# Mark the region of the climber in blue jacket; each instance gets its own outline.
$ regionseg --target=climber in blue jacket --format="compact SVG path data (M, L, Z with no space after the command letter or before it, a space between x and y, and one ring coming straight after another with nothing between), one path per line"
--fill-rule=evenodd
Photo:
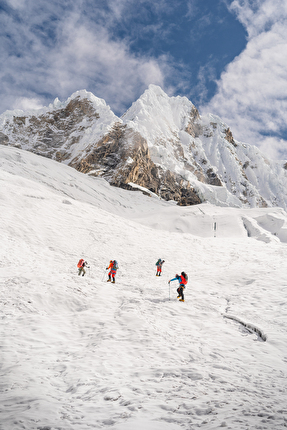
M181 275L176 274L175 278L172 279L168 281L169 285L172 281L178 280L179 284L179 286L177 290L178 294L177 298L179 298L179 302L180 301L184 302L184 296L183 292L188 281L188 277L186 273L185 272L181 272Z

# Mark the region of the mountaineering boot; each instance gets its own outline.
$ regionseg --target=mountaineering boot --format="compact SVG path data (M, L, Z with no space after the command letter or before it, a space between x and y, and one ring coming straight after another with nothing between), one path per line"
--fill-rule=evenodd
M178 298L182 297L178 295L177 298Z
M115 279L114 280L113 278L112 283L115 283Z
M107 282L111 282L111 279L108 279Z
M179 301L184 302L184 299L180 299Z

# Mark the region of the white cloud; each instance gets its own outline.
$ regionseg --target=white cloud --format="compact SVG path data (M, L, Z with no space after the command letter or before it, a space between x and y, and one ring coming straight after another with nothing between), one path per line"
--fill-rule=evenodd
M52 102L48 95L64 99L70 96L72 92L81 89L86 89L105 99L117 113L123 113L128 102L132 103L146 88L150 82L164 87L165 75L171 74L173 69L167 57L154 58L147 55L138 56L130 52L128 40L116 40L109 29L115 19L123 14L129 0L120 2L113 0L109 0L110 8L114 8L116 13L100 8L99 15L95 9L91 10L92 20L88 10L83 9L81 1L74 2L73 7L68 11L55 1L45 2L39 0L27 2L27 8L18 17L6 14L2 19L3 29L9 22L8 38L4 31L1 36L0 45L2 49L2 69L0 73L0 89L2 96L2 105L4 109L15 105L15 101L38 98L40 104ZM10 0L12 7L20 7L22 3L20 0Z
M187 12L186 16L191 18L196 15L197 11L198 11L197 0L187 0L187 4L186 2L187 8Z
M273 23L278 22L284 22L286 18L287 12L287 0L235 0L230 4L230 10L236 13L238 18L246 28L248 32L250 38L254 37L262 32L267 30Z
M13 106L12 105L12 109L18 109L26 111L27 110L37 110L43 108L43 105L40 99L39 98L35 98L21 97L16 99Z
M281 158L284 152L287 159L287 128L286 124L287 100L287 59L286 55L287 49L287 0L281 3L280 14L275 6L279 2L267 0L259 2L252 2L253 9L250 2L237 0L232 3L231 7L236 10L240 19L246 26L250 37L245 50L228 66L218 82L218 92L202 111L209 111L218 115L230 126L236 139L257 145L263 150L276 158Z
M9 5L14 9L23 9L25 6L26 0L7 0L8 5Z
M109 34L103 27L99 26L92 31L82 24L77 24L74 20L70 20L62 27L61 42L56 49L49 51L48 60L50 67L48 79L49 85L54 85L59 92L59 96L65 96L78 89L84 88L90 90L100 97L104 97L107 102L113 101L113 108L120 110L124 109L123 105L129 100L134 101L135 95L139 88L145 89L150 82L163 86L164 80L165 58L157 60L147 57L137 57L130 53L125 41L115 41L110 39Z

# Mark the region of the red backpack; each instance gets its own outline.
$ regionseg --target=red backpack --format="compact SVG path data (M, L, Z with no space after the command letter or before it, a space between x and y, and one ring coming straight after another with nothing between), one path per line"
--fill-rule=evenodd
M187 284L188 278L187 274L185 272L181 272L181 283L185 285Z
M82 265L84 261L84 259L80 259L77 265L78 268L82 267Z

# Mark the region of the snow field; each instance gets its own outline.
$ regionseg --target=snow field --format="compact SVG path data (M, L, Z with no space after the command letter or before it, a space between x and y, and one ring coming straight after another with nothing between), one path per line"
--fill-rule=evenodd
M1 365L0 402L0 430L40 429L83 430L89 429L140 430L219 429L281 429L287 425L286 392L286 340L287 310L286 244L277 241L263 242L246 236L239 217L227 208L214 208L214 214L226 222L220 222L221 236L206 235L206 216L213 220L212 206L202 205L203 214L197 207L189 210L158 202L135 192L125 192L108 187L100 180L98 189L90 190L91 179L77 173L71 173L78 188L62 186L73 180L64 176L67 169L61 170L63 179L59 179L61 165L28 154L28 159L37 161L29 180L29 163L27 158L22 172L16 162L10 173L0 168L1 235L0 264ZM176 300L177 282L172 282L169 296L168 280L184 269L188 274L189 280L185 293L186 301L182 304ZM110 259L117 259L119 266L115 285L106 283L107 273L105 269ZM86 258L90 266L85 277L78 277L76 265L80 257ZM165 259L162 277L155 277L155 262L159 257ZM257 333L248 329L248 324L261 330L268 338L264 342ZM187 232L190 225L197 226L197 236ZM233 237L228 215L233 225L238 224ZM225 316L235 317L246 325ZM187 222L174 225L179 220Z

